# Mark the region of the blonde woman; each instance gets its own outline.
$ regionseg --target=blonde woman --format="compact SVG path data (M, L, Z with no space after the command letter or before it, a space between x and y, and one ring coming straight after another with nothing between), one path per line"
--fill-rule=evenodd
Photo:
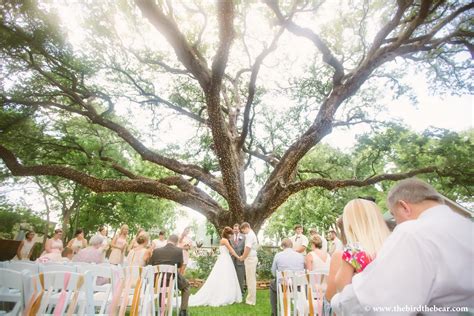
M151 251L147 247L149 239L148 234L142 233L136 237L137 246L132 249L128 254L125 260L125 265L132 266L145 266L149 259L151 255Z
M305 260L305 265L307 270L321 273L328 274L329 272L330 261L330 257L328 253L322 249L323 242L321 236L315 234L310 240L311 251L306 255Z
M353 199L345 206L342 217L344 234L347 240L347 244L342 255L342 261L338 270L335 276L335 287L339 293L346 285L351 283L353 275L364 270L367 265L376 257L377 253L390 233L379 208L374 202L364 199Z
M112 248L109 258L109 263L114 264L121 264L123 261L124 255L127 245L127 238L129 229L127 225L122 225L121 229L120 230L119 235L114 237L111 243L111 250Z
M128 252L129 252L135 248L138 247L139 243L138 245L137 239L139 236L146 233L144 229L143 228L139 228L137 232L137 233L133 239L130 243L128 248Z

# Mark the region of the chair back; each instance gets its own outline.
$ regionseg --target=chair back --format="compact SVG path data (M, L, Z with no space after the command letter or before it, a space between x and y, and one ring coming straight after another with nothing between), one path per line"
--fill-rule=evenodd
M32 274L38 274L39 270L39 264L34 262L28 261L23 261L13 260L8 262L4 262L4 268L14 270L19 272L24 271L28 271Z
M176 314L179 306L178 277L178 270L176 265L157 265L152 267L154 276L154 285L151 289L153 290L153 299L152 310L155 314L155 308L157 314L161 316L167 315L170 316L173 314L173 309L176 308Z
M39 265L39 272L44 272L42 273L51 272L77 272L77 268L75 265L66 263L65 264L59 263L43 263Z
M8 269L0 268L0 303L8 302L9 303L14 303L13 308L9 310L2 310L2 307L6 304L0 304L0 314L5 315L18 315L22 312L24 303L24 291L23 280L24 274L20 272L13 270Z
M94 308L92 302L92 296L91 275L87 272L83 274L66 271L48 271L37 274L31 277L31 284L33 291L26 307L25 315L45 315L50 314L55 315L67 315L78 314L82 315L87 312L87 314L94 314Z

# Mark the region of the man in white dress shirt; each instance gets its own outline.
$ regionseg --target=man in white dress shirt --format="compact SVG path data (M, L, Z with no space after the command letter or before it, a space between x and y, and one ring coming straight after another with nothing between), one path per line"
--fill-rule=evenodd
M337 235L335 231L334 230L330 230L328 233L328 237L330 241L330 243L328 247L328 252L331 256L335 251L343 251L343 245L340 239L337 238Z
M474 309L474 271L473 267L474 249L473 245L474 233L474 224L468 219L456 213L446 206L442 197L429 184L414 178L401 181L389 192L387 204L398 225L383 245L376 258L364 271L355 275L352 280L352 284L347 285L342 292L332 298L331 304L337 315L378 315L382 314L393 315L401 314L406 315L419 313L440 315L449 314L447 308L470 308L471 313Z
M239 260L244 261L245 266L245 270L247 289L248 293L246 299L246 304L252 305L256 305L256 269L258 261L257 254L258 241L255 234L251 228L249 223L245 222L240 225L242 233L246 234L245 241L245 248L243 253Z
M303 229L302 225L297 224L294 228L295 232L295 236L289 237L293 244L293 249L297 252L304 254L306 253L306 247L307 249L309 243L308 238L304 235L303 234Z

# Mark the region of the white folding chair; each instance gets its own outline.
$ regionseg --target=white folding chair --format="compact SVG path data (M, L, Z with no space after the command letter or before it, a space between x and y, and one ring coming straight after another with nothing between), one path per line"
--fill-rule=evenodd
M28 271L32 274L37 274L39 271L39 264L34 262L29 261L25 261L13 260L14 261L4 262L4 268L14 270L19 272L24 271Z
M68 313L80 315L93 315L94 311L92 293L92 275L88 272L83 274L66 271L49 271L32 276L30 284L33 289L33 293L29 296L29 301L26 308L28 313L32 313L38 315L52 315L53 311L61 315Z
M327 286L328 272L327 270L325 271L308 271L306 274L307 280L311 290L311 294L310 294L313 302L313 309L315 314L319 315L323 314L324 303L324 298ZM308 299L309 301L309 296Z
M175 309L178 314L179 304L178 277L177 265L156 265L149 271L152 273L152 277L150 281L146 297L148 299L145 303L146 307L151 306L151 311L154 316L156 312L159 315L165 315L172 316Z
M23 281L24 273L8 269L0 268L0 304L0 315L20 315L23 310L24 302L24 292ZM3 310L1 306L8 306L4 304L6 303L13 304L12 309L7 310Z
M297 299L295 280L295 276L298 274L304 274L304 271L277 271L276 273L277 299L278 303L277 304L278 315L284 316L297 315L297 304L296 297Z
M98 308L100 315L106 314L105 313L112 300L112 295L115 284L118 282L118 270L119 268L113 265L107 265L84 263L77 263L76 265L78 273L84 273L89 272L92 277L92 287L94 308Z

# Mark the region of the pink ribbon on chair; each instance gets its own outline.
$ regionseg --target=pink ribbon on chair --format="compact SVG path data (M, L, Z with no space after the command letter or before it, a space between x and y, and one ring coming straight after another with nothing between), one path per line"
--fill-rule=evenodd
M114 276L115 280L117 280L115 287L113 291L112 301L109 310L109 315L116 315L115 311L117 307L122 293L122 289L124 284L123 280L120 277L119 272L118 270L114 270Z
M67 292L67 288L71 277L71 273L70 272L66 272L64 276L64 286L60 293L60 295L58 299L58 302L54 310L53 316L61 316L62 314L62 310L66 302Z
M161 295L161 304L160 315L162 316L165 314L166 308L165 301L166 303L166 291L167 285L166 287L167 279L166 281L167 274L166 272L162 274Z

